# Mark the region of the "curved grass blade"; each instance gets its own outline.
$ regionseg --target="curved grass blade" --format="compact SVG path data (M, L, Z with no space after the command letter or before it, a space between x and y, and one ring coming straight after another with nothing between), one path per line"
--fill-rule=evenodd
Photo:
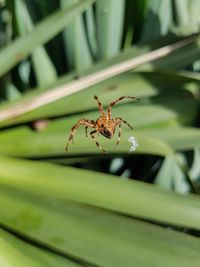
M97 0L96 3L97 30L97 36L99 56L100 59L110 59L112 58L119 53L121 45L122 39L122 32L123 28L124 16L125 1L123 0L119 1L111 0Z
M154 186L134 181L127 181L116 179L116 177L95 172L77 169L69 167L61 167L45 163L41 163L9 158L1 157L0 163L0 184L6 186L45 197L57 199L62 201L71 200L107 209L129 215L147 219L189 228L200 229L200 204L199 197L191 195L185 196L180 195L167 191L161 190Z
M133 263L140 267L159 266L167 267L169 265L175 267L179 264L185 267L189 265L195 267L200 258L198 251L199 249L200 241L196 238L179 233L172 230L166 229L136 220L125 217L115 213L96 208L91 206L79 204L74 202L47 199L43 196L38 197L38 194L30 194L4 187L0 187L0 221L9 227L12 231L16 231L30 240L34 240L35 243L42 243L44 247L49 248L65 255L71 255L72 258L76 258L85 265L105 266L106 267L116 266L123 267L123 266L132 267ZM167 262L162 260L167 256Z
M55 254L33 246L26 242L21 240L8 232L0 228L0 258L1 266L8 267L20 267L24 266L35 267L53 267L57 266L64 267L77 267L82 266L78 264L65 258Z
M125 61L92 74L86 76L76 81L73 81L67 84L41 94L38 96L34 97L30 100L25 100L13 107L3 110L0 114L0 121L3 121L9 118L14 118L38 108L46 105L56 101L62 98L70 95L80 91L98 83L104 80L120 74L139 66L143 64L159 58L164 57L179 49L188 45L194 42L198 39L198 35L194 35L172 45L166 46L135 58Z

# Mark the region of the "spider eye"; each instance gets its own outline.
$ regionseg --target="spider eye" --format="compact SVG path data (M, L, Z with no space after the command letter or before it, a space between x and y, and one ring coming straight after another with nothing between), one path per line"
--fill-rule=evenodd
M104 127L104 124L99 125L102 127Z

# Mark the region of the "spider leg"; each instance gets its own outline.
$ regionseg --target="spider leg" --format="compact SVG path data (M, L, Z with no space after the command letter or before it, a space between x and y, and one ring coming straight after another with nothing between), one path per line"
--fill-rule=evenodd
M91 132L90 131L90 135L92 139L93 139L95 143L103 153L107 153L108 152L104 150L101 146L96 139L95 134L98 132L95 130Z
M100 111L100 114L101 112L103 116L105 113L103 109L102 105L98 97L95 95L94 98L97 102L99 111Z
M67 152L69 144L71 143L69 142L73 142L73 138L76 133L77 130L80 125L85 125L87 127L95 128L95 122L93 120L85 119L80 119L71 129L69 138L68 139L67 144L65 150L65 152Z
M135 97L129 96L121 96L121 97L110 103L109 107L108 108L108 116L110 120L111 116L111 112L112 106L113 106L120 101L126 98L135 99L135 100L139 100L140 99Z
M114 118L113 120L116 124L117 125L122 123L120 122L122 122L127 125L130 129L133 129L133 127L126 121L120 117L116 117L118 118Z
M118 138L116 143L116 147L118 145L121 138L121 131L122 133L121 123L117 124L119 125Z

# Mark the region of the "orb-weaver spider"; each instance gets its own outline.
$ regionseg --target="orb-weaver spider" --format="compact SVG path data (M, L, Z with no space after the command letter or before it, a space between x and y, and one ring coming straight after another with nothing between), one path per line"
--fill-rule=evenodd
M119 142L121 137L121 124L123 123L127 125L132 129L133 129L131 125L123 119L120 117L112 118L111 115L111 110L114 105L125 98L130 98L135 100L139 100L140 99L135 97L129 96L122 96L117 99L109 104L107 113L104 111L101 103L97 96L95 94L94 98L97 102L99 111L100 111L101 115L96 121L85 118L81 119L71 128L70 135L67 143L65 152L66 151L67 152L70 142L73 142L73 138L79 126L80 125L84 125L85 129L86 137L88 137L87 131L88 127L95 129L96 130L91 131L90 134L91 137L99 148L101 150L105 153L107 153L100 145L97 141L95 135L97 133L99 133L105 137L109 139L110 139L114 136L116 126L119 126L119 130L118 137L116 144L117 146Z

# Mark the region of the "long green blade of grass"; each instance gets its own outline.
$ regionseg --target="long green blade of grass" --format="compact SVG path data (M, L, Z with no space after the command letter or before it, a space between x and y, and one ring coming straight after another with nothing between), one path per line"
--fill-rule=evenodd
M141 267L158 266L168 267L169 265L175 267L179 264L185 267L189 265L195 267L197 262L200 260L199 251L200 241L196 238L192 237L173 231L125 217L115 213L89 206L67 201L46 199L43 195L29 194L1 186L0 191L0 222L30 240L34 240L38 244L42 243L44 247L52 249L58 253L61 253L72 258L76 258L87 265L91 263L92 265L109 267L114 266L125 267L123 266L132 267L134 265ZM167 258L167 261L162 259Z
M190 228L200 229L200 204L199 197L195 196L183 196L170 192L161 190L150 185L137 182L118 180L114 177L98 173L66 167L59 167L54 165L7 158L2 157L0 164L0 184L28 192L48 197L63 200L72 200L104 208L122 213L147 219L159 221L164 223L168 223Z
M17 238L13 235L6 231L0 228L0 263L2 267L20 267L24 266L33 267L53 267L57 266L64 267L79 267L80 265L63 257L57 255L53 253L35 247Z
M119 53L121 45L122 39L122 34L124 17L125 1L123 0L118 1L112 0L97 0L96 4L97 22L97 36L98 44L99 58L104 59L108 59L112 58L117 54Z
M152 40L156 40L158 38L163 35L166 35L169 29L169 28L172 24L172 4L170 1L166 0L161 1L157 0L153 0L155 1L148 1L147 8L147 13L144 19L144 26L143 24L144 29L143 29L141 38L141 42L148 42ZM153 29L152 25L154 25Z
M142 98L141 100L133 106L144 106L143 99L149 98L157 95L163 92L170 93L168 102L169 104L174 102L174 107L180 106L184 104L187 104L191 106L190 113L187 113L182 110L184 115L192 115L196 108L196 103L190 94L184 94L183 88L187 88L188 84L192 83L198 87L199 79L191 77L185 75L161 73L127 73L102 82L83 91L64 98L56 102L49 104L13 120L4 121L1 125L2 126L31 121L37 119L50 117L73 113L82 112L86 113L87 111L96 109L96 103L92 97L96 94L99 96L104 106L107 106L114 99L119 97L119 95L131 95ZM36 94L32 93L26 95L26 99L31 99ZM13 105L6 106L5 104L0 110L1 112L6 108L13 106ZM173 96L174 88L178 88L175 91L175 97ZM181 103L179 99L184 97ZM77 107L76 103L80 103ZM80 101L83 99L84 97L84 101ZM163 104L163 98L161 102ZM139 114L137 114L136 119ZM177 112L179 114L178 109Z
M62 98L72 94L80 91L98 83L104 80L120 74L142 65L153 60L159 59L168 55L177 50L190 44L198 40L198 35L194 35L172 45L166 46L148 53L112 66L105 69L92 74L86 76L76 81L73 81L67 84L53 90L43 93L38 96L34 97L30 100L26 100L17 105L12 107L7 110L3 110L0 114L0 121L4 121L6 119L16 117L21 115L27 112L29 112L40 107L56 101Z
M85 29L82 16L77 16L70 25L66 27L63 34L65 46L65 49L68 61L69 68L72 68L79 72L80 72L91 67L92 63L92 57L89 49L89 45L87 40L86 29ZM66 6L70 6L77 1L71 0L61 0L61 6L62 8L66 8Z
M35 74L39 87L44 87L55 82L55 81L57 77L56 70L51 61L44 47L41 46L36 48L32 54L33 67ZM11 4L12 8L11 12L14 13L14 17L16 20L16 25L17 29L16 30L19 36L24 36L30 32L33 31L34 27L31 16L30 15L26 5L23 1L19 0L21 1L14 1L14 5ZM12 0L11 3L13 2Z

